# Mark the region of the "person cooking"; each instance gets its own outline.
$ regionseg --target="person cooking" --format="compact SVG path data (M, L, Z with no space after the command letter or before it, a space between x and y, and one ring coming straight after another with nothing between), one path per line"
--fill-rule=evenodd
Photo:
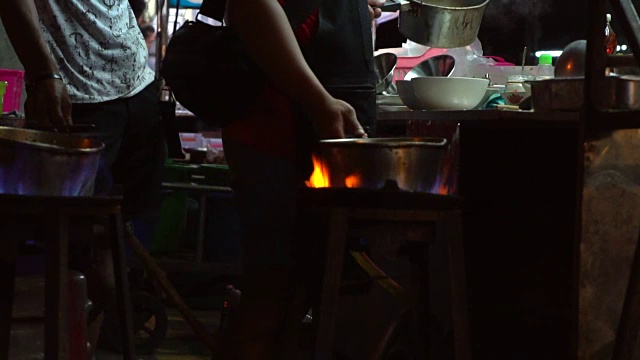
M161 179L165 158L165 144L159 106L160 81L155 79L155 74L146 64L148 51L137 21L127 0L24 0L20 1L0 0L0 15L14 49L24 67L27 92L25 114L28 120L48 124L91 124L97 128L95 138L105 144L95 184L95 194L110 194L116 184L122 186L122 210L125 221L138 220L153 216L159 211ZM110 303L114 293L113 277L107 239L95 236L93 226L78 234L73 234L70 263L86 276L90 299L94 305L90 315L89 340L95 351L104 310ZM84 250L81 245L93 241L92 246ZM80 236L84 241L76 241Z
M372 132L375 115L375 81L371 32L371 21L381 13L378 7L384 2L375 0L233 0L227 0L227 23L235 28L251 56L265 72L269 81L247 113L222 129L224 150L232 176L242 229L243 270L240 289L242 293L238 308L222 337L220 359L296 359L296 345L302 319L309 309L308 282L312 282L312 270L309 266L313 246L307 217L301 216L296 199L298 191L312 172L311 152L318 139L354 137L367 137L363 124Z

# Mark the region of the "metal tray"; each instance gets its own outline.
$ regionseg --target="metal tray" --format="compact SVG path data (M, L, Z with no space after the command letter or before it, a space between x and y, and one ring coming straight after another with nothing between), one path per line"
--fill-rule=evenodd
M579 110L584 105L584 89L585 81L584 77L577 77L573 78L559 78L531 81L532 97L532 102L534 111L572 111ZM640 76L628 75L621 76L609 76L605 78L604 86L600 90L600 97L597 102L600 107L607 109L624 110L635 110L640 109Z

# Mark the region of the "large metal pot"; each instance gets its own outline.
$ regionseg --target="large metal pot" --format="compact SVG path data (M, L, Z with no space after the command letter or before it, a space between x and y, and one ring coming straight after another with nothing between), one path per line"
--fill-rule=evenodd
M455 48L469 45L475 40L478 34L484 12L489 0L400 0L381 7L385 12L399 7L399 31L409 39L417 43L436 48Z
M362 139L337 139L321 141L318 158L324 178L328 180L328 187L341 187L378 189L382 188L391 181L401 189L409 191L432 192L438 178L447 142L445 138L427 137L425 138L384 138Z
M50 196L92 196L101 151L105 148L103 143L78 136L50 132L4 127L0 127L0 193L7 194Z

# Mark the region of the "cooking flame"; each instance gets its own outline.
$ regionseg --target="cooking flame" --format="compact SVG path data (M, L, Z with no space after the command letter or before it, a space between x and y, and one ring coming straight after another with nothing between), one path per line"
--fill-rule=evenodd
M316 155L312 155L312 159L314 167L314 170L310 177L306 182L306 187L317 188L322 188L329 187L329 179L328 174L323 167L321 162Z
M345 178L345 184L347 188L356 188L360 187L361 183L361 180L359 176L357 175L351 175Z
M434 184L429 192L434 194L445 195L452 194L456 192L455 186L450 185L447 180L447 177L445 176L438 175L434 183Z

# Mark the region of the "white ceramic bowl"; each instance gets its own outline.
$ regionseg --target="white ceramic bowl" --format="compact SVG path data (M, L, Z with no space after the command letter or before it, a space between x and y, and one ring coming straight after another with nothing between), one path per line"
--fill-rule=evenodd
M419 77L411 79L414 89L414 93L417 103L421 109L428 110L461 110L472 109L478 105L485 95L490 82L486 79L463 77Z
M398 94L404 105L414 110L419 110L420 107L415 97L414 92L413 83L409 80L396 80L396 85Z

